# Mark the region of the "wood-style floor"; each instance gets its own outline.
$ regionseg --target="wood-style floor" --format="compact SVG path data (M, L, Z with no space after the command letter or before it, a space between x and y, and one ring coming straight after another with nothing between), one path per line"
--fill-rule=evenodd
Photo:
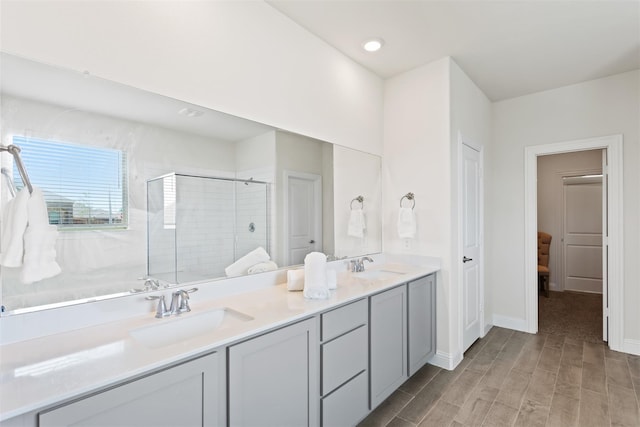
M494 327L484 338L478 341L465 353L463 362L452 372L427 364L406 382L362 422L359 426L384 426L397 427L420 426L597 426L640 426L640 357L612 351L603 343L595 343L565 335L539 333L535 335Z

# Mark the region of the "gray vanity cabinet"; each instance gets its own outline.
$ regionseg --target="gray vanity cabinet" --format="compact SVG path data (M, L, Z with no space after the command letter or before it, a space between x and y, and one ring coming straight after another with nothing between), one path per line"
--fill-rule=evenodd
M351 426L355 424L367 415L369 409L368 402L368 302L366 298L321 314L321 372L321 420L323 427Z
M370 297L370 396L372 409L381 403L407 379L407 286L402 285Z
M41 412L38 417L38 427L67 426L147 426L152 427L165 426L169 427L178 426L191 427L223 425L225 421L224 368L224 354L214 353L209 355L178 365L53 409Z
M409 376L413 375L420 368L435 354L436 340L436 287L435 276L433 274L413 281L408 283L408 334Z
M319 420L318 347L317 318L312 318L259 336L229 347L228 352L228 376L229 426L270 426L287 427L318 426Z

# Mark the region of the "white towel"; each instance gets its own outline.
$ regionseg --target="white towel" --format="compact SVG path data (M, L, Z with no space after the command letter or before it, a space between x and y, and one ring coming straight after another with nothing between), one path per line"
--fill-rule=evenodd
M293 270L287 270L287 291L302 291L304 288L304 283L305 269L297 269Z
M347 232L348 236L360 238L364 237L364 231L366 228L364 214L362 209L356 209L350 211L350 216L348 224L348 228Z
M416 234L416 221L415 214L412 208L401 207L399 210L397 226L399 238L414 238Z
M304 282L304 289L303 293L305 298L312 299L325 299L330 297L326 275L326 255L319 252L312 252L307 254L304 261L304 269L305 273Z
M62 270L57 263L55 246L58 233L56 227L49 224L46 202L42 192L39 188L34 187L31 195L24 187L8 205L2 233L2 254L0 264L7 267L23 267L19 276L21 283L30 284L59 274Z
M252 266L247 271L248 274L252 274L264 272L273 271L278 269L278 265L275 262L271 261L265 261Z
M22 267L24 251L24 236L28 221L28 208L27 206L30 196L27 188L25 187L11 200L7 203L3 220L1 243L0 265L7 267Z
M232 264L225 268L225 273L228 277L235 276L246 274L248 269L253 266L260 263L265 262L270 260L270 257L263 247L259 247L242 257Z
M332 269L328 269L326 273L327 277L327 282L328 288L329 290L333 290L337 289L337 274L336 270Z

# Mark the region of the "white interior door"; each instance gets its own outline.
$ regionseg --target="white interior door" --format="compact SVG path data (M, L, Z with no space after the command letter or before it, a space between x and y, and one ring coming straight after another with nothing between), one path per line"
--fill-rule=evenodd
M297 176L289 175L287 181L287 225L286 223L288 250L287 249L288 260L287 265L303 264L306 254L321 249L321 230L322 218L321 195L321 178L314 175Z
M482 321L481 316L482 301L480 276L481 256L480 188L480 153L474 149L463 144L462 175L462 219L463 223L462 232L463 256L462 278L463 308L463 352L477 339L481 336Z
M609 312L608 308L609 306L608 300L609 296L608 282L609 272L609 235L608 218L609 214L608 209L608 193L609 195L608 178L609 171L608 162L608 149L602 150L602 233L603 237L602 242L602 281L603 321L603 340L608 342Z
M565 290L596 293L603 293L603 267L602 238L603 213L602 204L602 177L574 177L564 179L563 193L564 219L563 251L564 257L564 285Z

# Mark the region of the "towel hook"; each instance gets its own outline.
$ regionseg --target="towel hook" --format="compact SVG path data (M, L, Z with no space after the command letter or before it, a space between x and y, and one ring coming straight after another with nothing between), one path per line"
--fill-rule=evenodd
M415 200L414 193L410 192L409 192L400 199L400 206L402 209L402 203L405 198L408 200L413 202L411 209L414 209L415 207Z
M357 201L358 202L361 204L361 209L363 209L364 205L363 200L364 202L364 200L363 196L360 195L355 198L351 200L350 207L351 210L353 210L353 203Z

